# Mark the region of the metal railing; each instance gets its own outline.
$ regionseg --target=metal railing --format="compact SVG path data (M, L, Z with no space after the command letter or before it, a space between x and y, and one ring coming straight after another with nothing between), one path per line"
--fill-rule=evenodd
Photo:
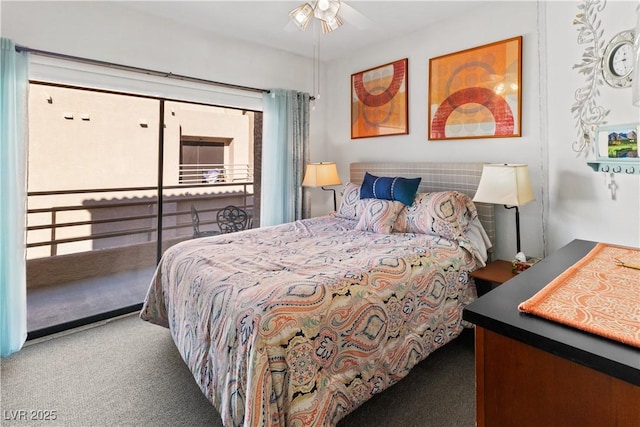
M38 197L49 197L61 204L49 203L47 207L27 208L27 249L50 246L49 257L58 255L59 245L78 242L91 242L92 249L125 246L150 242L157 239L158 207L157 187L130 187L126 188L115 188L28 192L28 203L30 207ZM251 212L253 208L253 181L244 182L223 182L208 184L165 186L163 190L173 190L170 195L163 195L162 224L163 234L170 238L183 237L187 238L193 235L190 206L197 206L200 217L200 227L216 223L215 213L228 204L233 204ZM85 198L82 203L65 203L65 199L77 195L96 195L92 198ZM65 219L65 217L89 216L90 219ZM111 239L108 245L95 244L103 239ZM63 230L73 230L70 236L61 236ZM97 195L108 193L110 197L97 199Z
M182 184L190 184L207 183L212 184L241 182L253 182L252 169L249 164L179 164L179 182Z

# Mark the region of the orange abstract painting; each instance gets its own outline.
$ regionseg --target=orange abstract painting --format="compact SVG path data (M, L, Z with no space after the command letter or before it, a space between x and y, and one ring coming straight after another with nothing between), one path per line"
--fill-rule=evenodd
M430 59L429 64L429 140L499 137L516 137L521 135L521 52L522 36Z
M351 139L380 136L408 134L408 58L357 73L351 75Z

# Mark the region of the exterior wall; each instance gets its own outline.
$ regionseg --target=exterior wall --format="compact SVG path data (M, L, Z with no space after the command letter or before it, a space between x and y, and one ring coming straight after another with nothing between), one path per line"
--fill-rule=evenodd
M164 159L165 163L164 174L164 181L166 185L177 185L179 173L180 136L207 137L213 137L231 141L225 148L224 163L249 165L249 170L253 170L253 160L251 155L253 151L253 129L250 125L251 117L240 110L234 109L175 102L165 102L165 109L166 113L165 144ZM169 141L169 145L165 145Z
M67 190L127 187L154 186L157 181L159 110L158 100L41 85L31 85L29 92L29 191ZM141 121L148 123L147 127L140 126Z
M158 120L159 102L155 100L40 85L30 85L29 111L28 190L32 192L61 191L126 187L152 187L157 183ZM54 213L29 214L28 226L95 220L90 210L73 210ZM30 197L28 209L41 209L56 206L81 206L90 198L94 198L96 194L68 194L64 195ZM87 225L56 228L55 239L64 239L91 235L93 226ZM59 254L91 250L93 246L92 240L62 244ZM52 231L45 229L28 232L28 243L52 239ZM50 255L50 247L32 247L27 251L29 259ZM106 199L123 197L121 193L100 193L99 198ZM153 196L153 191L135 193L137 197ZM145 128L140 127L139 120L143 120L149 125Z
M30 88L29 180L29 192L108 189L135 187L156 187L158 178L158 139L160 100L34 84ZM29 215L29 226L110 219L137 216L150 216L144 219L55 228L55 239L83 237L99 233L155 228L156 190L143 191L87 193L29 197L29 209L59 206L83 206L87 209L57 211L55 219L48 213ZM163 182L165 186L178 186L181 135L222 138L232 142L225 148L225 162L252 166L249 154L253 152L253 129L249 122L250 117L241 110L175 102L165 102L164 173ZM242 195L235 200L227 199L234 194L243 194L247 188L242 185L195 189L186 186L182 189L166 190L165 195L174 199L185 198L184 204L177 201L163 205L164 213L184 214L164 217L163 228L186 223L186 229L167 229L163 238L180 237L191 233L190 203L185 196L223 194L226 198L206 207L222 207L226 204L245 204ZM155 231L103 239L81 241L61 244L55 250L56 255L155 241ZM52 236L51 230L45 229L28 232L28 243L49 240ZM50 246L29 248L29 259L51 255Z

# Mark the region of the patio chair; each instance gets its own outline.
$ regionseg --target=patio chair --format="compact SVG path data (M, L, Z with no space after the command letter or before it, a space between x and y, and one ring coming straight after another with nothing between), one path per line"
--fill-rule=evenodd
M191 205L191 216L194 233L192 238L198 238L216 235L220 234L220 232L216 230L206 231L200 231L199 226L200 221L198 213L194 206L195 205Z
M232 205L230 205L218 211L217 220L220 230L222 234L245 230L251 225L251 219L245 210Z

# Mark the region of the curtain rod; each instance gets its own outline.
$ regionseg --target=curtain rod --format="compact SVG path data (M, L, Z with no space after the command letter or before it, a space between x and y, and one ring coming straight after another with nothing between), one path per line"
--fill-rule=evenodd
M47 51L34 49L16 44L15 49L18 52L27 52L39 55L44 56L68 60L94 65L98 65L107 67L157 76L176 79L193 82L208 84L234 89L256 92L270 93L270 90L250 87L192 77L166 72L108 62L63 54Z

